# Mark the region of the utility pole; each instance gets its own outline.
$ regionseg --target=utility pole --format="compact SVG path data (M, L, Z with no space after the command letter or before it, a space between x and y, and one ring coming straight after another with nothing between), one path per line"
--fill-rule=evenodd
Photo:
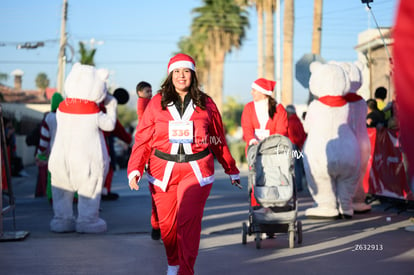
M259 1L260 2L256 2L257 15L258 21L258 78L260 78L264 77L264 41L263 37L264 33L264 24L263 3Z
M67 0L63 0L62 18L61 25L60 47L59 48L58 66L57 85L57 92L61 93L63 96L63 86L65 73L66 57L65 49L67 41L66 29L67 13L67 9L68 5Z

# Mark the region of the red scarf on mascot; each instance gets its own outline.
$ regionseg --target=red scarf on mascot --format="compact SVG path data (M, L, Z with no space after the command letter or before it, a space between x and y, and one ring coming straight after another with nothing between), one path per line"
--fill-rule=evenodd
M71 98L67 98L62 102L61 102L58 109L62 112L66 113L77 114L90 114L99 113L100 109L98 105L93 101L86 100L84 99Z

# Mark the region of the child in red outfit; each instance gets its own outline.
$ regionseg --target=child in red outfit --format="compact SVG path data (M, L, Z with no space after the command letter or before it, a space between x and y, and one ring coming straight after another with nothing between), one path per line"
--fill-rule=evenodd
M136 88L136 92L138 97L137 104L137 117L139 121L145 111L145 109L152 97L152 87L148 82L142 81L137 84Z
M302 182L304 174L303 162L302 149L307 137L302 123L296 113L296 109L294 105L287 105L286 109L288 117L288 136L292 143L295 151L293 155L295 159L294 163L295 169L295 183L297 191L302 191L303 189Z
M136 92L138 97L137 104L137 115L138 121L140 120L144 112L146 107L150 101L152 97L152 87L148 82L142 81L137 84L136 88ZM151 238L154 240L160 240L160 231L158 217L156 207L153 196L151 199L152 204L151 215L151 227L152 225Z
M183 54L178 54L170 59L168 66L168 76L157 95L152 98L138 124L133 147L128 166L129 187L133 190L139 190L138 183L148 162L147 175L151 184L151 191L157 210L161 235L167 256L168 264L168 274L194 274L194 265L198 252L201 230L201 222L204 206L209 195L214 178L214 158L212 152L231 179L232 184L239 185L240 180L239 173L225 140L224 131L221 116L213 100L198 88L198 81L195 72L195 62L190 56ZM213 137L222 142L213 144L208 141Z

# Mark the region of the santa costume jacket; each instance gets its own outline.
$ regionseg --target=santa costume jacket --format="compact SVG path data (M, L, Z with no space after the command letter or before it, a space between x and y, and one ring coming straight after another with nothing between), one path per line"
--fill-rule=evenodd
M148 169L147 174L150 182L159 187L165 191L175 162L162 159L154 155L156 150L161 151L163 153L174 155L178 153L178 143L171 143L169 140L169 125L170 121L191 121L193 124L193 142L184 145L185 154L188 155L199 153L209 148L222 166L226 174L233 175L240 174L238 170L228 148L225 138L221 116L215 104L211 98L207 97L205 111L196 106L190 101L185 109L180 114L174 104L170 104L165 110L162 110L161 103L162 94L157 94L150 101L138 124L135 140L128 166L128 176L131 180L138 170L141 176L144 170L145 165L148 161ZM194 175L201 186L214 182L214 157L210 152L207 156L197 160L189 162L193 169Z
M255 129L262 129L258 117L255 107L254 100L245 105L242 115L241 123L243 130L243 137L246 142L246 148L251 144L249 144L252 139L260 140L255 134ZM288 126L287 113L285 109L282 104L277 104L275 113L273 118L269 118L264 129L269 130L269 135L280 134L288 137Z

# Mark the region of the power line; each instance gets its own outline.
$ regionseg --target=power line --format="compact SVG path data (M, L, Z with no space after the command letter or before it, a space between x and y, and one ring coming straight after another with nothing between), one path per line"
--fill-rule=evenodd
M103 64L107 64L112 65L116 64L129 65L165 65L165 60L161 61L151 61L125 60L103 61L101 60L97 63ZM0 60L0 64L25 64L29 65L46 64L55 65L55 61L37 61L17 60ZM258 61L256 60L229 60L225 62L229 64L248 63L254 63Z

